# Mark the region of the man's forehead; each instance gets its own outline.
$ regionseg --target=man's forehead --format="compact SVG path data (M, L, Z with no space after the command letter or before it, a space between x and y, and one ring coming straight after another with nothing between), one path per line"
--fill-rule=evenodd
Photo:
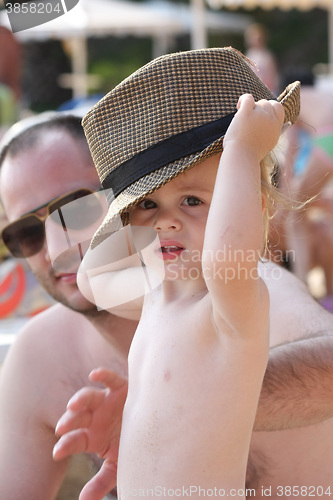
M8 165L4 163L0 178L0 192L5 210L10 220L20 217L24 214L40 210L52 200L69 192L84 186L93 189L98 189L99 182L89 182L79 176L75 176L76 166L70 167L74 169L70 173L69 169L60 168L58 172L52 169L52 163L47 167L39 169L34 173L32 164L25 161L25 165L18 167L18 163L13 160L8 159ZM57 165L55 162L55 169Z
M50 148L54 151L58 150L60 154L65 150L72 150L74 149L80 151L83 149L79 139L72 136L68 131L64 129L51 127L52 128L44 128L30 133L27 137L26 141L22 139L22 144L20 148L16 153L16 155L20 154L24 154L28 152L37 154L41 151Z
M61 155L67 154L71 152L81 155L89 153L89 149L84 136L76 136L70 133L70 131L64 128L51 126L53 127L34 129L25 131L23 135L15 138L11 144L10 142L5 158L8 157L16 159L26 155L34 155L45 154L45 151L51 150L53 155L58 152Z
M37 142L24 149L20 150L14 155L7 154L0 170L0 192L6 212L11 219L19 217L25 213L33 211L57 197L84 186L93 189L99 189L99 180L85 141L73 138L66 130L55 129L48 129L39 137Z
M61 174L64 179L72 175L64 176L64 172L79 171L75 175L84 175L80 167L90 166L95 173L95 170L87 144L83 139L80 140L72 137L66 130L56 130L45 130L37 139L33 138L18 149L9 150L4 159L0 172L8 170L8 176L13 170L13 175L18 176L25 176L27 171L29 171L29 177L37 174L40 180L45 177L49 180Z

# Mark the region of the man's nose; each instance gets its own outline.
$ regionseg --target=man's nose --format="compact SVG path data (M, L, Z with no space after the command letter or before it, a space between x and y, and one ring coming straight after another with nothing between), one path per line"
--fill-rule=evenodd
M90 239L86 242L81 240L83 238L74 238L70 231L69 231L62 225L56 222L49 217L45 222L46 241L45 246L45 251L47 252L50 262L57 272L76 272L81 261L82 261L83 255L89 245ZM83 246L85 247L83 251Z

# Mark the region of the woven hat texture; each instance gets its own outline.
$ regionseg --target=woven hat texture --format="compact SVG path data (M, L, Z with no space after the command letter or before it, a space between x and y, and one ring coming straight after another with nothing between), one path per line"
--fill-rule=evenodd
M141 68L126 79L105 96L87 113L82 122L95 165L102 185L106 189L112 189L114 196L105 219L92 240L92 248L127 222L125 217L119 218L129 207L184 171L223 149L223 137L237 109L238 98L245 93L253 94L255 100L276 98L251 68L248 60L238 50L228 47L188 51L161 56ZM299 81L288 86L278 99L283 104L285 111L285 122L295 123L299 113L300 91Z

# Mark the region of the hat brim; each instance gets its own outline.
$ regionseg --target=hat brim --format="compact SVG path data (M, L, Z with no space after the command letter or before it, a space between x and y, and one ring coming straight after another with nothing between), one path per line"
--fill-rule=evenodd
M223 150L223 144L224 134L221 137L213 142L207 147L199 152L182 157L150 173L145 175L130 185L117 196L110 204L108 212L101 225L93 237L91 243L91 248L94 248L109 236L120 229L129 222L126 212L130 207L139 202L147 196L169 182L177 176L212 156L219 153ZM285 116L284 123L295 123L298 117L300 109L300 82L297 81L287 86L282 94L276 99L283 105L285 112Z

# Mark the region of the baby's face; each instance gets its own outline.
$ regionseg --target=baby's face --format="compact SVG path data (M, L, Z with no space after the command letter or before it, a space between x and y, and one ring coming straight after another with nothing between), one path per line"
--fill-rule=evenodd
M78 284L84 296L101 308L120 315L124 304L126 311L136 306L136 300L149 290L158 287L162 282L171 280L196 279L202 277L201 258L206 223L212 197L220 155L216 155L180 175L133 207L129 211L131 227L127 226L106 239L94 249L89 249L84 258L78 276Z
M162 259L165 265L180 263L196 262L200 265L206 222L212 198L220 154L208 159L177 177L154 192L129 210L130 224L134 226L142 226L154 228L159 237L159 244L154 253L154 258Z

